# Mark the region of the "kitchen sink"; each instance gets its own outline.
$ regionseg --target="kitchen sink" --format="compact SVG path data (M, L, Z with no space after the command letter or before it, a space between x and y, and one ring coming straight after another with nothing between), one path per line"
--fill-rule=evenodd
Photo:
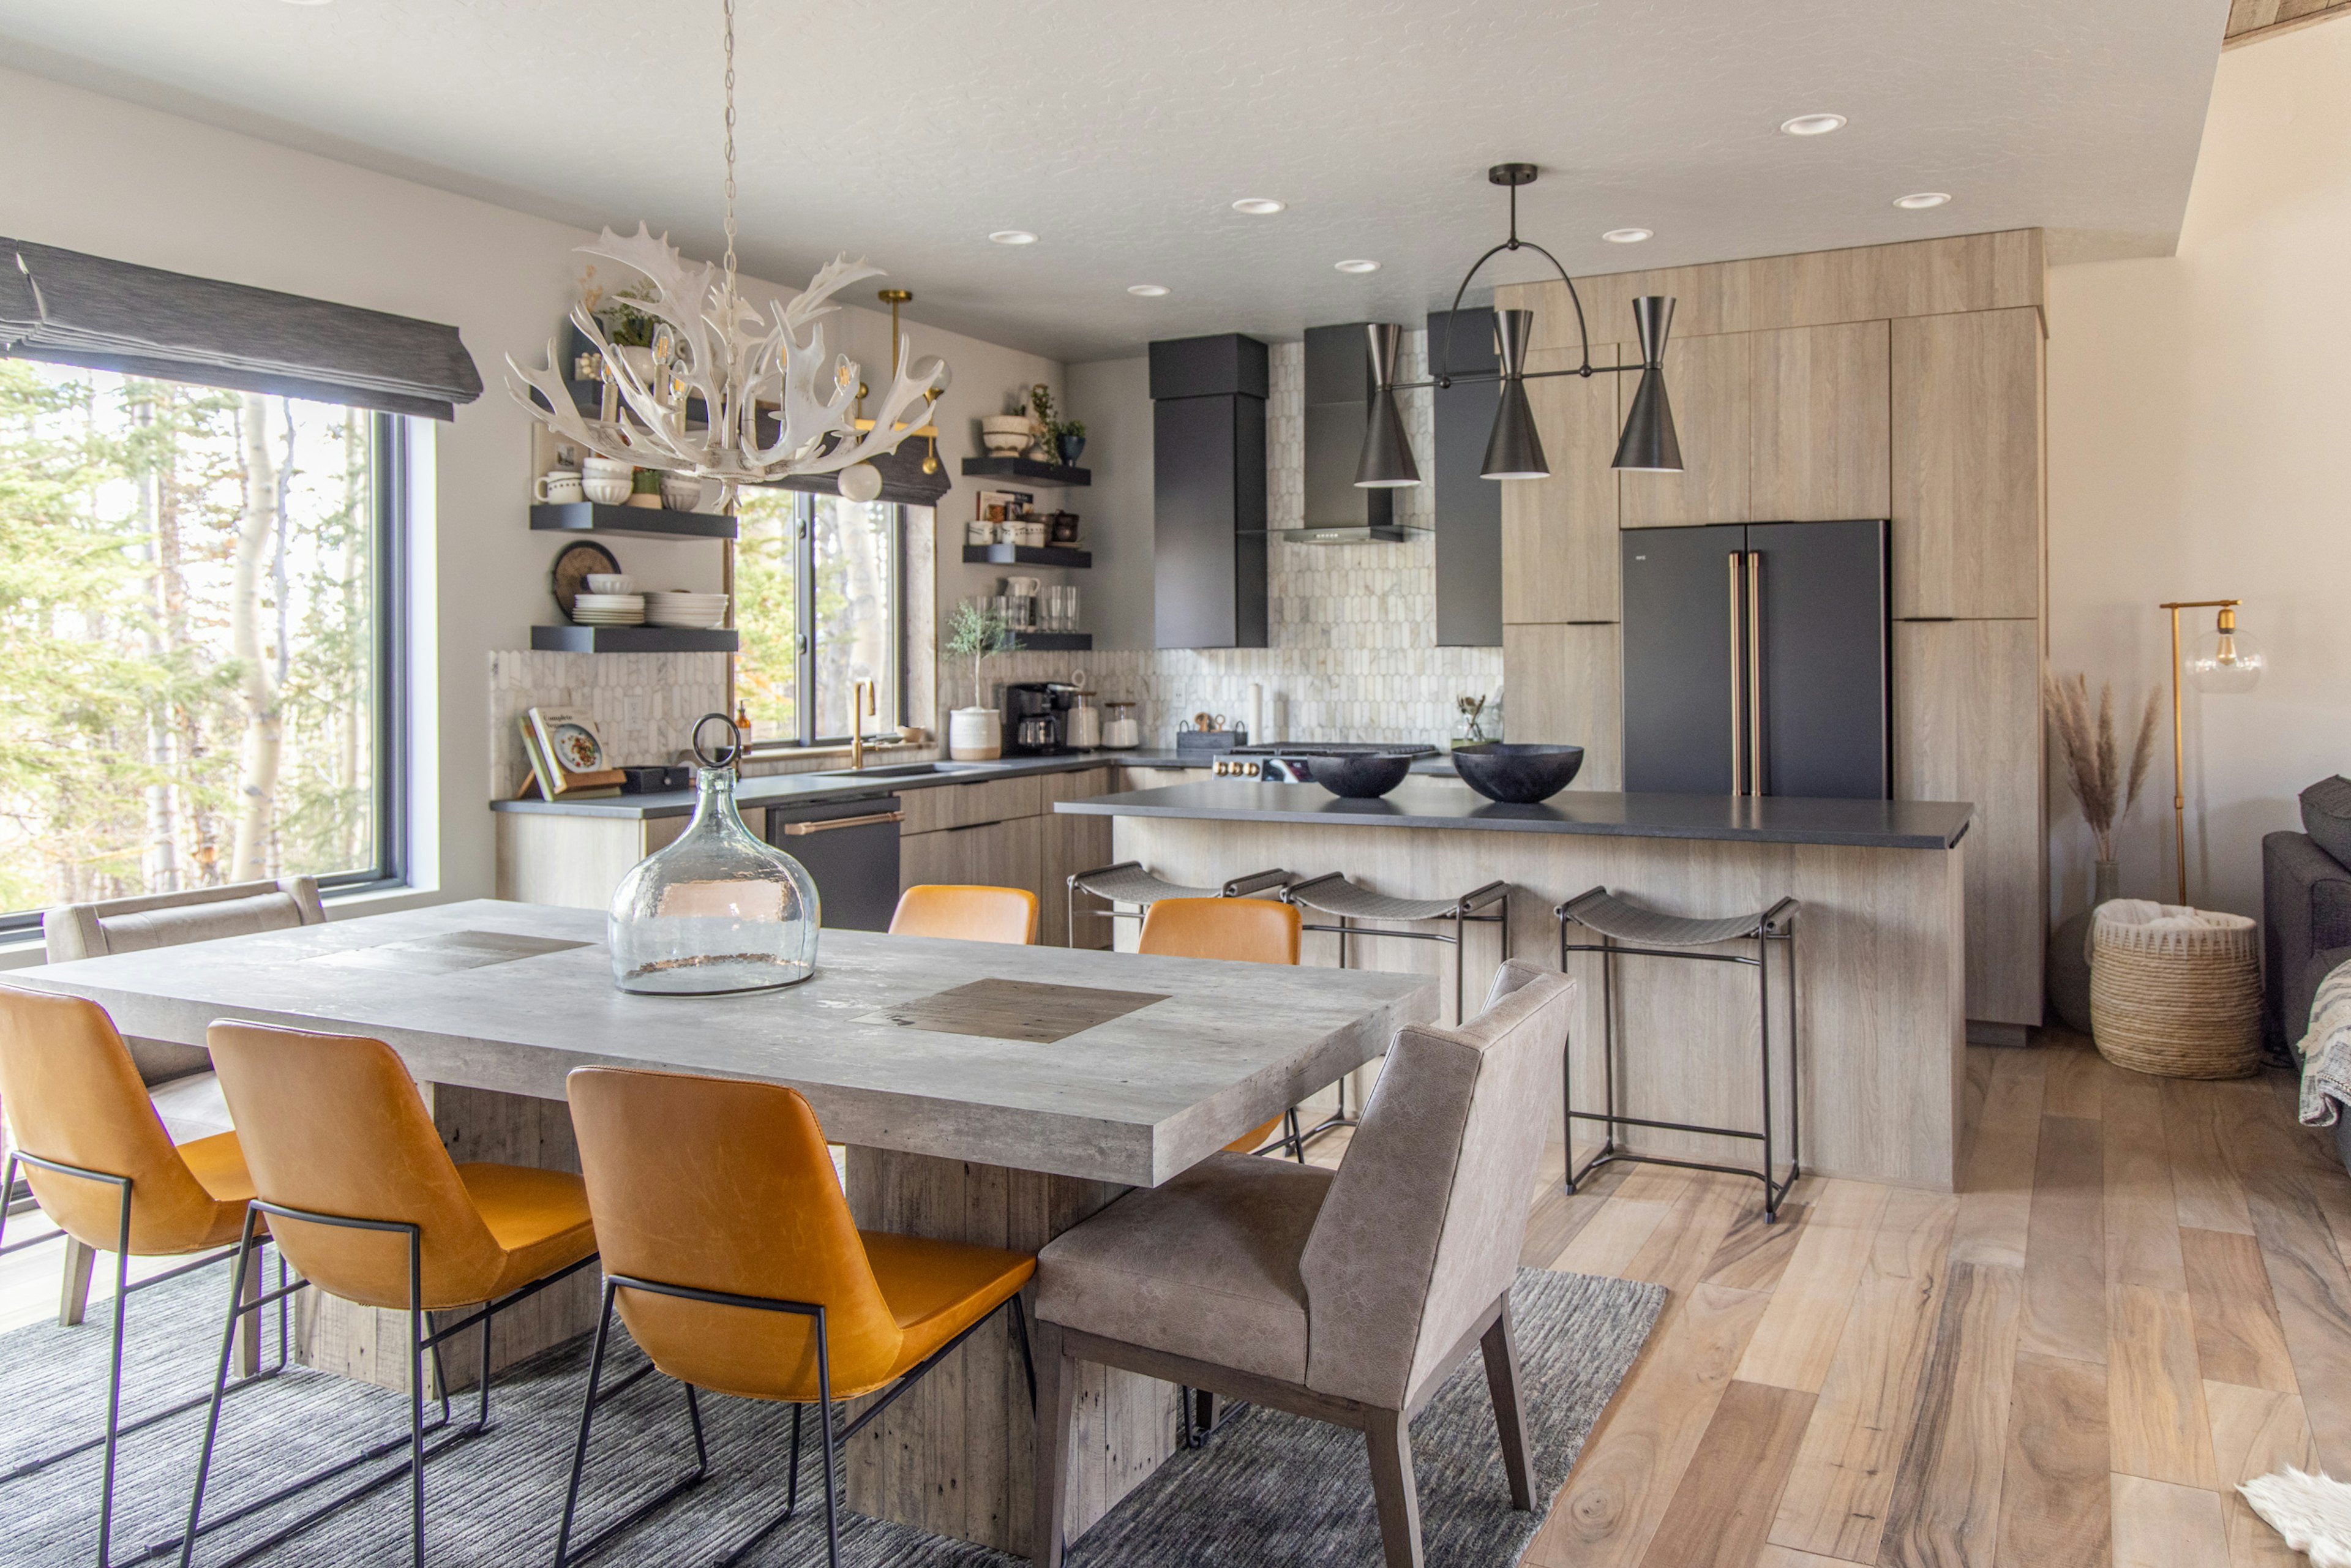
M918 762L851 769L828 770L819 776L829 778L870 779L897 779L954 774L987 768L990 765L984 763L960 763Z

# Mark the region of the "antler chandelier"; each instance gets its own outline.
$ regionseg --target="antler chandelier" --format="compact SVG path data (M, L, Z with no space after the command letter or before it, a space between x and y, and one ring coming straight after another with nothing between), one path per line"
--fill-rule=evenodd
M584 302L574 304L569 319L600 354L608 392L597 419L586 418L573 403L552 338L545 371L526 371L508 355L508 392L556 434L601 455L643 467L719 480L728 499L738 486L802 475L841 474L842 493L862 501L880 493L880 475L867 461L892 452L925 420L899 417L917 405L934 403L949 382L948 366L935 355L912 363L912 340L893 333L893 380L872 421L858 418L863 387L859 365L843 354L828 366L822 317L835 311L829 297L860 279L885 276L881 269L841 256L815 274L806 290L766 317L737 291L735 151L734 0L725 0L725 256L723 266L692 263L643 224L632 237L607 230L580 252L621 263L643 276L653 292L630 304L654 319L651 374L641 376L615 349Z

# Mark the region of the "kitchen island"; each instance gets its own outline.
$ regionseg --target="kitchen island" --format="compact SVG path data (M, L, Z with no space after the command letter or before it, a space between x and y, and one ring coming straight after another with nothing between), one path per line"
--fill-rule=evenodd
M1414 775L1382 800L1345 800L1315 785L1207 780L1058 802L1057 812L1113 818L1113 858L1138 861L1170 882L1203 885L1271 865L1307 878L1338 871L1361 886L1396 897L1452 899L1499 879L1510 884L1508 926L1469 926L1469 1011L1503 950L1556 964L1562 955L1554 907L1597 885L1667 915L1716 917L1761 912L1785 896L1800 900L1796 985L1783 986L1776 954L1772 972L1775 1125L1800 1113L1803 1167L1828 1175L1950 1191L1955 1185L1965 1046L1963 857L1973 809L1962 803L1567 792L1536 806L1497 805L1452 780ZM1758 1128L1756 977L1750 967L1622 956L1614 983L1620 1111L1655 1120ZM1573 1065L1579 1110L1599 1108L1603 990L1597 956L1573 953L1567 967L1579 979ZM1351 940L1352 965L1441 976L1449 988L1452 956L1434 942ZM1619 1138L1645 1151L1749 1166L1756 1158L1752 1143L1642 1128ZM1802 1052L1800 1097L1792 1103L1783 1067L1792 1020ZM1337 936L1309 935L1305 962L1336 963ZM1597 1143L1596 1124L1578 1124L1578 1146ZM1752 953L1751 942L1715 949Z

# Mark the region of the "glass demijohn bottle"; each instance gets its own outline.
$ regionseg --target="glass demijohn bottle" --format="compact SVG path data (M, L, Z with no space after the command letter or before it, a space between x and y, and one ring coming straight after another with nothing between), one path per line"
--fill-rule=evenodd
M820 927L820 899L813 880L797 859L752 835L737 810L733 764L740 741L716 762L700 749L699 733L712 719L734 727L718 713L696 725L697 800L693 821L675 841L641 862L622 880L610 906L608 934L615 986L627 992L666 995L705 995L776 988L801 982L814 974Z

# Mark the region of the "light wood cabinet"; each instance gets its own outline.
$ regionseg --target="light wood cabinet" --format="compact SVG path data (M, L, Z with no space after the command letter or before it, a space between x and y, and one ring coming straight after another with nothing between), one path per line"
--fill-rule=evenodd
M1551 471L1545 479L1500 482L1503 621L1507 623L1616 620L1618 613L1618 476L1610 466L1619 433L1619 385L1628 378L1611 374L1583 378L1558 375L1524 383ZM1547 350L1530 356L1530 370L1564 370L1581 363L1578 353ZM1596 343L1592 350L1594 363L1613 363L1618 346Z
M1107 948L1111 946L1112 923L1080 915L1076 943L1070 942L1067 879L1073 873L1104 865L1112 862L1112 818L1055 813L1055 803L1117 791L1116 768L1108 767L1043 776L1040 883L1038 889L1042 904L1040 941L1047 945Z
M1506 625L1504 631L1504 725L1510 741L1580 745L1585 748L1585 758L1571 789L1612 791L1622 789L1622 696L1619 626L1609 624Z
M1894 643L1896 797L1972 802L1976 816L1965 840L1967 1017L2008 1025L2037 1025L2042 1021L2046 929L2045 815L2040 684L2043 662L2039 622L2031 619L1896 622Z
M1627 528L1753 521L1750 507L1750 450L1752 435L1752 338L1742 332L1709 337L1669 338L1664 365L1667 391L1686 468L1679 474L1626 473L1620 475L1622 526ZM1622 393L1629 404L1631 387Z
M1888 517L1889 513L1889 322L1865 321L1759 332L1752 335L1752 457L1749 520L1821 521Z
M1040 777L1032 776L905 789L900 797L904 816L901 834L908 836L1021 817L1034 817L1043 810Z
M495 895L507 901L606 910L622 877L646 856L674 841L692 820L688 815L644 819L530 812L494 812Z
M927 883L972 884L1039 889L1041 862L1041 819L1032 816L902 837L900 844L901 888Z
M2021 618L2040 615L2043 558L2043 335L2037 308L1907 319L1894 323L1891 345L1893 497L1897 528L1893 559L1895 614L1905 617Z

